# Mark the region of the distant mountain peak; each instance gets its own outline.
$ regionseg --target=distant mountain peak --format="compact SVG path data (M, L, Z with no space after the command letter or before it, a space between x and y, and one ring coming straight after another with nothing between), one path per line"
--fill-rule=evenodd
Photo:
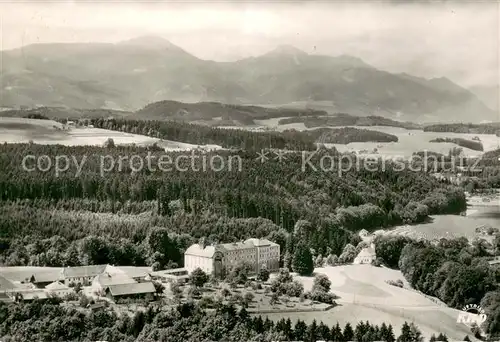
M149 36L141 36L127 40L117 43L117 45L124 45L135 46L143 48L151 48L160 49L177 50L182 51L181 48L173 44L169 41L161 37L157 36Z

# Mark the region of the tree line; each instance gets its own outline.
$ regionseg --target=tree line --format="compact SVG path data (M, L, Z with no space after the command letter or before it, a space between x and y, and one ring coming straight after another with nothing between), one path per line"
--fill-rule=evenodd
M314 137L316 142L321 143L346 144L354 142L398 142L398 137L394 135L382 132L351 127L344 127L342 128L320 128L313 130L306 131L306 133Z
M238 309L231 304L216 303L216 309L212 312L207 312L198 305L190 301L169 310L163 310L157 305L149 305L145 311L138 311L131 316L127 314L119 315L115 312L106 310L93 312L60 306L59 298L52 298L44 302L36 300L32 303L6 304L0 301L0 335L3 341L14 342L31 340L42 341L90 341L103 340L111 342L134 341L152 342L171 341L268 341L291 340L312 341L325 340L342 342L347 341L357 341L418 342L423 341L422 333L415 324L405 322L399 330L390 324L383 323L378 326L367 321L358 323L354 326L347 322L342 328L338 323L332 326L314 321L309 324L301 320L292 323L290 319L282 319L276 322L260 316L251 316L244 308ZM443 333L433 337L433 341L448 341Z
M498 286L500 279L500 269L489 265L488 261L499 254L500 238L495 239L495 244L491 245L484 240L474 240L471 244L465 237L456 239L442 239L436 243L431 243L427 241L415 241L407 237L397 236L393 237L380 237L375 240L376 254L388 267L399 268L412 287L428 295L438 298L449 306L462 310L467 304L475 304L480 306L486 311L487 319L484 325L484 330L494 340L500 338L500 292ZM479 337L479 331L477 327L473 332Z
M470 140L462 138L436 138L431 140L430 141L430 142L437 143L453 143L459 146L471 149L471 150L480 151L484 151L484 149L483 144L479 141Z
M429 125L424 127L424 132L446 132L461 133L484 134L494 134L498 135L500 131L500 123L487 123L483 124L461 123L451 123L449 124L439 124Z
M148 121L142 120L93 118L90 122L94 127L136 134L141 134L161 139L170 140L199 145L213 144L228 148L250 150L259 150L265 148L276 148L302 151L315 149L314 141L304 134L300 132L288 132L284 133L276 132L252 132L247 130L218 128L191 124L174 121Z

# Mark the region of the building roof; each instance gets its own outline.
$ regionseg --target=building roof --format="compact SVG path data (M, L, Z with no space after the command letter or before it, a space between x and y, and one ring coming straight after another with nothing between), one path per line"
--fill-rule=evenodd
M245 241L245 243L251 243L255 246L260 246L258 247L267 246L276 246L277 244L267 239L263 239L251 238Z
M255 246L253 242L249 241L250 239L249 240L242 242L227 243L219 245L218 247L224 250L229 251L247 249L254 248Z
M211 258L214 254L216 250L217 249L213 246L206 246L204 249L203 246L199 244L193 244L186 250L184 254L187 255L191 255L205 257Z
M111 285L130 284L138 283L133 279L125 274L110 274L106 272L104 273L96 276L95 280L103 287Z
M49 271L45 272L37 272L31 276L34 278L34 283L46 283L55 282L61 279L61 275L60 272L52 272ZM31 281L31 277L27 280Z
M23 300L34 300L35 298L42 299L47 299L48 297L48 293L47 293L43 290L36 290L32 291L19 292L21 295ZM12 295L15 296L15 293Z
M17 287L12 283L12 282L5 278L1 276L0 277L0 291L6 291L11 290L15 288Z
M277 246L277 244L273 242L266 239L251 238L244 241L237 242L231 243L219 244L214 246L210 245L203 248L203 246L199 244L193 244L185 251L184 255L191 255L198 256L207 257L211 258L217 250L223 251L230 251L248 249L257 247L270 246Z
M52 281L57 281L61 274L62 268L30 266L12 266L10 267L0 267L0 274L5 278L11 281L16 282L28 281L34 275L35 277L40 279L48 277L53 277Z
M67 286L58 281L54 282L45 286L45 289L50 291L65 290L70 290L70 287Z
M116 268L123 272L123 273L129 277L134 278L145 277L149 274L150 274L152 270L151 267L145 267L125 266L117 266Z
M103 273L106 268L107 265L90 265L90 266L68 267L63 269L63 275L65 278L84 277L91 277L96 276L102 273Z
M111 285L106 288L108 289L113 296L118 296L129 295L149 293L153 293L156 291L153 283L149 282L142 282L144 283L123 284L115 285Z

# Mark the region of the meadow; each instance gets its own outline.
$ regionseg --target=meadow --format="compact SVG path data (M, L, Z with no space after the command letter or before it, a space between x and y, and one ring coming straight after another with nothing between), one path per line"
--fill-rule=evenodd
M196 145L180 142L155 138L143 135L90 127L76 127L65 129L62 124L52 120L44 120L21 118L0 117L0 143L27 143L31 141L37 144L59 144L68 146L87 145L103 145L110 137L118 145L122 145L135 144L139 146L144 146L151 145L155 143L166 150L189 150L194 148L219 149L219 145Z
M327 311L291 313L273 313L265 315L274 321L283 318L289 318L293 321L300 319L310 323L314 320L330 325L337 324L344 325L348 322L355 325L361 320L376 324L387 322L398 328L406 321L416 323L426 337L440 332L444 333L452 340L462 340L466 334L471 337L470 329L456 322L459 312L458 310L449 308L409 288L407 283L400 271L368 265L346 265L342 266L315 268L315 274L322 273L328 276L332 283L331 291L341 298L335 300L339 305ZM304 285L305 292L312 288L313 277L297 277ZM404 281L405 289L390 285L385 280L399 280Z
M450 149L459 145L448 142L439 143L429 142L434 139L457 138L471 140L476 137L480 139L485 151L491 151L500 147L500 138L494 135L484 134L451 133L431 132L425 132L422 130L408 130L404 128L385 126L375 126L363 127L355 126L361 128L378 131L394 135L398 137L398 142L380 143L371 142L355 143L350 143L346 145L336 144L324 144L327 146L333 146L342 152L355 152L366 155L375 155L393 158L411 156L414 152L426 150L441 153L447 155ZM255 120L257 125L247 127L247 129L258 130L272 129L273 130L281 131L294 129L300 131L319 128L308 128L302 123L295 123L280 125L279 121L284 118L276 118L265 120ZM484 152L463 148L464 155L473 157L481 155Z
M432 240L437 240L443 238L454 238L465 237L471 240L478 238L484 238L489 241L493 239L494 236L482 235L475 231L477 227L485 226L500 229L500 211L498 207L492 206L471 206L468 210L467 216L453 215L441 215L431 216L431 221L424 223L412 225L408 225L400 226L390 230L379 230L373 234L409 236L410 238Z

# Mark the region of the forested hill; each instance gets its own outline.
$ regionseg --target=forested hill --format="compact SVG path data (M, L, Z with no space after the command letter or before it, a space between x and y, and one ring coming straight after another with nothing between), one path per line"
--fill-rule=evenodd
M325 256L328 249L337 254L355 237L351 234L363 228L369 230L405 223L422 222L430 214L459 213L467 207L463 191L438 181L427 174L393 169L391 165L368 170L354 166L339 173L338 167L330 170L319 169L323 155L338 156L335 151L319 150L309 161L312 166L304 166L302 153L288 153L283 161L276 160L271 151L267 151L269 160L263 164L255 152L219 152L218 156L227 162L233 157L232 168L212 169L209 161L213 153L199 154L194 168L187 152L177 170L161 171L158 164L165 152L136 147L105 148L85 146L74 147L19 144L0 145L0 233L3 263L54 265L71 258L77 263L147 264L161 261L163 266L170 262L181 263L182 248L197 238L206 236L213 241L230 242L243 238L268 236L285 247L286 235L297 229L305 229L303 242ZM54 170L26 172L22 167L23 158L28 155L39 156L46 155L54 162L56 156L66 156L82 165L80 174L74 163L64 172L55 175ZM144 242L154 226L164 227L165 231L175 235L176 253L169 252L157 261L154 256L156 251L148 249ZM35 248L26 248L26 244L57 237L66 241L55 248L51 239ZM152 166L137 170L138 159L143 158L145 164L149 152ZM125 160L120 171L118 161L123 156L135 156L132 166ZM181 152L167 154L175 161ZM203 155L207 160L208 167L203 172ZM111 160L116 160L114 169L109 168ZM29 169L35 165L32 159L28 164ZM237 161L241 157L241 172ZM105 159L105 170L100 166Z
M421 125L410 122L404 122L378 116L356 116L344 113L335 113L337 114L326 116L302 116L286 118L281 119L278 123L282 125L296 123L304 123L305 127L312 128L326 126L336 127L337 126L379 126L398 127L408 129L422 129Z
M170 121L149 121L117 119L107 119L99 118L90 120L95 127L138 134L142 134L153 137L199 145L214 144L227 148L251 150L259 150L265 148L275 148L293 150L315 150L314 138L300 132L295 131L283 132L252 132L244 130L216 128L199 125Z
M429 125L424 127L424 132L449 132L458 133L481 134L496 134L498 137L500 134L500 122L492 122L494 123L475 124L469 123L439 124Z
M320 143L347 144L354 142L398 142L398 137L394 135L382 132L351 127L345 127L336 129L328 128L320 128L304 132L316 138L315 142Z

